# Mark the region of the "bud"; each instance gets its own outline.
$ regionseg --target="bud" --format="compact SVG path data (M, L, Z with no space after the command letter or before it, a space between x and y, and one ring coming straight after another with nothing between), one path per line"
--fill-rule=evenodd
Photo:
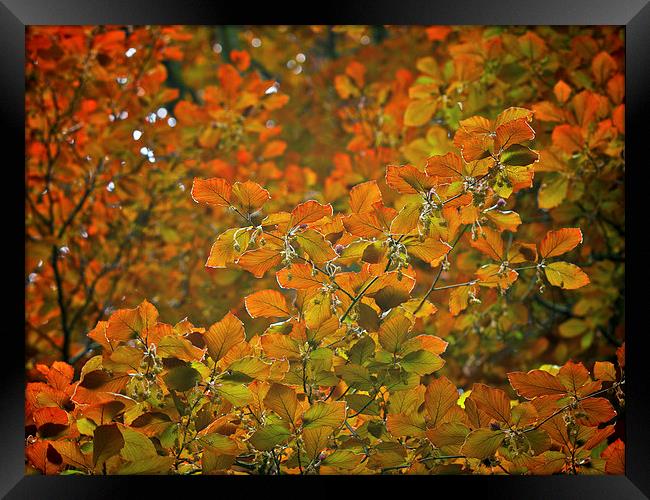
M497 202L497 206L500 208L504 207L506 205L506 201L502 198L500 198Z
M307 224L300 224L298 227L298 229L303 230L307 229Z
M341 256L345 248L343 245L339 244L338 244L333 248L337 255Z

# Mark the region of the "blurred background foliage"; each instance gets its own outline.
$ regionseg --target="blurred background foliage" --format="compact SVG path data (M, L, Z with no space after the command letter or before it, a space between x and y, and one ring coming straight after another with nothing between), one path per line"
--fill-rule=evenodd
M98 26L94 27L31 27L27 30L26 97L26 369L31 372L35 364L63 360L80 367L98 348L85 334L117 309L134 307L146 298L160 311L161 320L173 323L186 316L195 324L211 324L232 309L246 324L247 336L263 332L268 323L250 319L243 309L243 297L275 280L272 273L261 281L241 269L207 269L204 265L213 241L230 224L229 215L196 206L189 195L193 177L223 177L232 180L253 180L271 191L270 212L311 199L332 203L336 212L346 206L350 187L367 180L383 180L386 165L411 163L421 167L429 155L448 153L460 119L479 114L492 118L510 105L534 109L535 149L541 152L532 190L521 190L507 208L518 211L523 223L516 237L534 241L553 227L582 227L585 241L572 259L590 275L591 285L570 293L550 288L542 295L533 292L534 275L521 280L503 296L496 294L455 317L449 312L447 294L432 298L439 311L426 329L449 342L444 370L461 385L479 381L504 384L506 372L575 360L614 359L615 348L624 340L624 31L614 27L273 26ZM458 252L455 266L442 277L450 282L460 281L477 267L473 252ZM417 269L425 286L432 281L435 270ZM386 205L401 202L382 188Z

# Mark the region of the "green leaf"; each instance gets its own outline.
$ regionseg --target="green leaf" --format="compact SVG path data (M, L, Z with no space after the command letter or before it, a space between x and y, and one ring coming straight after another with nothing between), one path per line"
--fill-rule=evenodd
M427 437L438 449L439 447L441 454L452 455L460 454L460 449L470 431L466 425L460 422L446 422L426 431Z
M325 348L318 348L311 352L309 359L309 363L315 371L327 371L331 370L333 353L331 349Z
M303 430L302 434L305 450L310 461L316 458L323 449L327 447L330 436L333 430L331 427L323 426L304 429Z
M402 310L394 310L383 320L378 333L378 339L383 349L391 353L397 353L403 343L410 338L410 330L412 326L411 322L404 314Z
M387 423L388 431L395 437L424 437L426 428L426 426L423 416L415 412L409 415L403 414L392 414L388 416Z
M259 378L261 374L267 374L271 363L267 363L260 359L255 357L246 357L236 360L227 367L230 371L245 375L251 379Z
M199 442L205 447L214 452L225 455L231 455L235 456L239 454L240 450L235 441L224 435L216 433L211 433L199 438Z
M79 470L68 469L70 470L65 470L60 472L59 475L87 475L87 473Z
M311 376L307 377L312 384L324 387L333 387L337 385L340 381L333 372L329 371L319 371Z
M364 362L372 357L375 351L376 346L374 340L368 336L363 337L353 345L348 354L348 358L350 362L359 365L363 364Z
M166 474L170 469L174 462L174 457L166 456L154 456L142 460L132 461L125 464L116 471L116 474L121 475L140 475L138 474L155 475Z
M93 421L85 417L80 417L76 422L77 428L81 434L89 436L93 436L94 431L97 426Z
M536 152L525 146L517 144L511 146L501 153L500 158L500 162L505 165L512 166L526 166L538 161L539 156Z
M186 391L194 387L201 379L200 373L192 367L186 366L178 366L171 369L163 378L168 387L182 392Z
M349 394L344 397L349 406L355 413L359 412L366 415L380 415L379 406L375 398L364 394Z
M162 447L166 449L172 448L176 443L177 437L178 439L179 428L176 424L170 423L160 435L159 438Z
M461 453L466 456L473 458L484 459L493 455L505 439L505 433L502 431L495 431L483 428L479 428L471 432L467 437L461 449Z
M418 386L420 383L420 376L416 373L397 370L391 370L384 384L391 392L411 389Z
M439 356L429 351L423 350L418 350L408 354L401 360L400 365L408 372L412 372L421 375L429 374L438 370L444 365L444 360Z
M278 424L273 424L257 429L248 441L258 450L263 451L267 451L271 450L276 446L280 444L285 443L291 434L289 429L282 425Z
M344 380L348 384L359 390L371 390L373 387L373 382L368 371L365 367L350 363L346 365L342 365L335 367L336 374Z
M124 438L116 424L111 424L107 425L102 425L97 427L94 432L93 457L93 466L97 467L113 456L117 455L125 444Z
M318 428L324 426L335 428L339 427L343 422L346 416L346 403L342 401L328 403L320 402L314 403L303 415L303 429L307 429Z
M124 439L124 445L119 454L126 460L131 461L137 461L152 457L157 455L156 449L151 441L147 436L128 427L120 426L119 429Z
M253 396L248 387L242 384L234 382L226 382L216 387L215 392L231 403L236 407L244 406L248 404L253 400Z
M360 463L364 455L347 450L336 450L325 458L321 463L322 466L334 467L344 469L353 469Z

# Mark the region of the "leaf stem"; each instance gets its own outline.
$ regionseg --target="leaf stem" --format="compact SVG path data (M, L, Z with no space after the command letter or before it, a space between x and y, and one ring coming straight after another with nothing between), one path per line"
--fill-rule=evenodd
M436 285L441 275L443 270L443 266L441 264L437 274L431 286L427 292L423 297L415 310L413 314L416 314L421 309L428 298L432 292L436 290ZM457 244L469 226L465 225L451 246L451 248L447 254L448 255L450 254Z

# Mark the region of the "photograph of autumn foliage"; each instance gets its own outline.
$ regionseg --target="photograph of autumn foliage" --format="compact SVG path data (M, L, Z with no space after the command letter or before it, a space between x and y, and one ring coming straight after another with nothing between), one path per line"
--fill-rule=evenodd
M235 475L392 474L568 475L624 474L625 428L625 201L625 30L608 26L31 26L26 31L25 474L222 474Z

